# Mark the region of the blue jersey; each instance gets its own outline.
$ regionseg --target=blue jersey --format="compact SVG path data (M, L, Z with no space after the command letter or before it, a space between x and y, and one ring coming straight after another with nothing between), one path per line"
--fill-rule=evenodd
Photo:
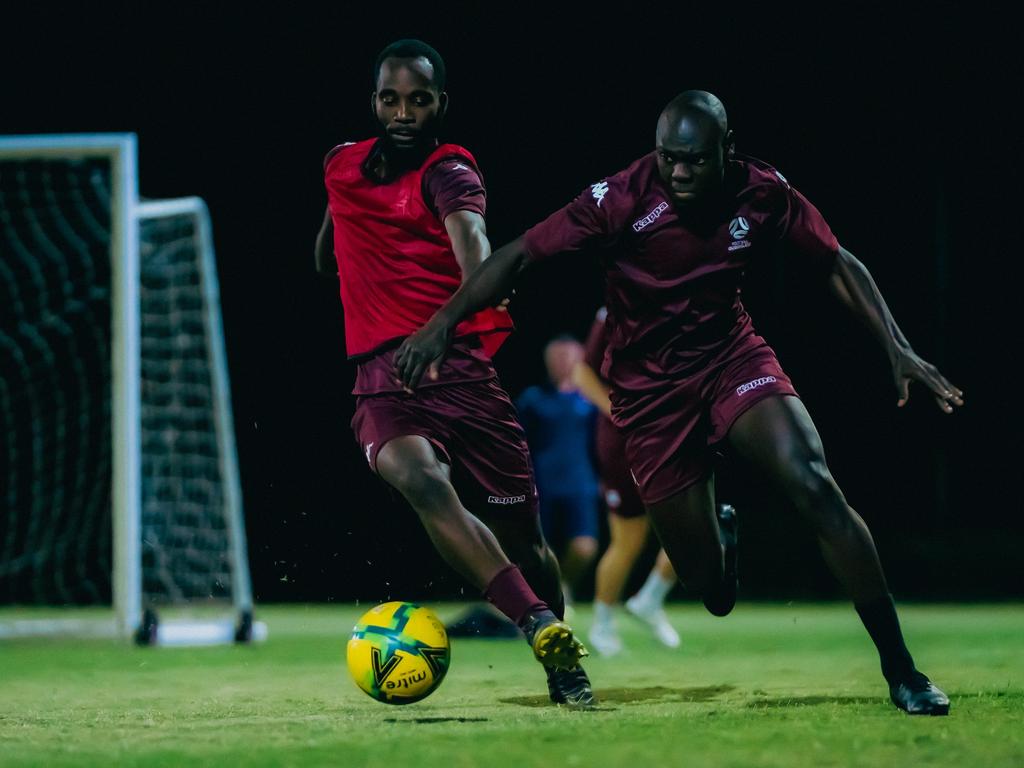
M560 392L550 386L533 386L523 391L517 402L520 421L525 430L534 464L538 489L542 496L546 493L570 492L574 494L596 494L598 482L593 462L593 439L597 409L577 392Z

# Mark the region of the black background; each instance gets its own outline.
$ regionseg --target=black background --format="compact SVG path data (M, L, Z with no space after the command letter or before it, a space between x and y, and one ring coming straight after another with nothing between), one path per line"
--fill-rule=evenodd
M939 2L896 11L881 5L838 11L826 4L776 14L766 4L709 9L688 3L562 6L379 3L316 5L135 3L34 6L7 13L1 27L3 133L134 131L139 137L141 194L150 198L201 195L213 215L254 588L259 601L457 597L465 585L434 556L413 515L371 476L350 432L352 367L344 360L337 284L314 274L311 244L324 212L321 157L335 143L369 137L372 62L382 46L400 37L421 37L442 51L448 66L451 103L445 136L475 153L489 187L489 233L497 246L652 147L656 116L669 97L686 88L707 88L725 100L740 150L770 161L819 207L843 244L866 262L910 342L968 394L964 410L945 417L919 387L900 411L885 359L863 329L784 262L758 265L750 276L747 299L759 331L772 343L816 419L835 477L874 532L896 595L938 598L1020 596L1024 591L1017 555L1022 537L1019 466L1017 261L1022 257L1011 189L1019 140L1004 118L1021 88L1004 24ZM793 513L755 482L726 468L720 488L742 513L744 593L749 597L838 596L838 589ZM546 339L561 331L583 336L601 299L601 277L592 258L570 257L533 269L511 306L519 331L495 361L512 395L543 376L538 352Z

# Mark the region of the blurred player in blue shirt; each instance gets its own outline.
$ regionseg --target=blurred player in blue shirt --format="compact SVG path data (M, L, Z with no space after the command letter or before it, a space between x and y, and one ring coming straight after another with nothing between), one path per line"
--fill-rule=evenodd
M548 383L526 389L517 400L520 421L526 432L535 471L543 531L559 555L566 601L571 601L572 592L579 584L598 552L598 532L599 485L593 459L593 440L597 413L595 407L577 391L573 375L575 367L583 359L583 346L569 336L560 336L550 341L543 352L549 379Z

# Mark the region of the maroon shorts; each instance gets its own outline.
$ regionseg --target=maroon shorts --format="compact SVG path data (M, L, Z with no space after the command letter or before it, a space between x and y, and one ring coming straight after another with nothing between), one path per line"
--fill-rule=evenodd
M687 378L671 382L671 386L657 392L642 395L639 400L625 396L631 417L626 433L626 455L644 503L648 505L665 500L709 476L713 466L714 446L725 438L736 419L757 402L771 396L798 396L789 378L784 373L772 349L764 344L731 359L716 360L701 372Z
M603 496L609 513L626 518L640 517L646 513L635 483L630 472L626 457L626 439L622 433L608 418L601 416L598 420L596 431L596 452Z
M414 394L399 392L359 396L351 426L371 468L375 473L378 451L396 437L418 435L431 442L441 459L451 466L453 484L464 506L471 511L524 511L537 514L537 494L524 431L518 422L513 404L495 378L484 380L421 388Z

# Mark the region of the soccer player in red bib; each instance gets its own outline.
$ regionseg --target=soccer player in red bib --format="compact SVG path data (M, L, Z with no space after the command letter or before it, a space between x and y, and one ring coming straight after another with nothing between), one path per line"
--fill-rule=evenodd
M490 253L484 222L485 190L473 156L461 146L439 143L437 135L447 102L444 62L435 50L419 40L401 40L385 48L377 58L372 106L382 132L378 138L336 146L323 163L328 205L314 250L318 270L339 276L348 356L357 362L353 428L371 469L409 501L442 557L523 630L538 660L547 668L549 693L554 702L584 707L594 704L590 684L578 660L587 653L563 619L559 567L540 530L533 473L524 435L513 406L498 381L489 357L512 328L506 312L484 307L453 328L452 354L415 393L395 376L394 354L401 340L424 324Z
M878 651L893 704L911 714L946 715L950 700L916 668L904 640L869 528L848 503L829 471L816 427L770 347L756 334L739 295L744 268L770 249L782 247L819 274L824 286L864 321L888 355L901 406L908 400L910 381L923 382L946 414L963 404L963 393L911 349L865 266L839 244L818 210L769 164L736 155L723 103L709 92L686 91L667 104L658 121L655 150L618 173L590 186L576 200L497 251L421 330L407 339L396 355L399 376L410 387L442 361L457 321L507 293L517 273L528 264L566 252L601 248L606 272L609 342L601 373L611 384L612 420L625 433L627 457L641 496L664 547L684 584L701 594L706 607L717 616L730 612L735 600L735 546L729 535L723 536L716 519L712 451L720 443L773 481L816 535L827 564L848 593Z

